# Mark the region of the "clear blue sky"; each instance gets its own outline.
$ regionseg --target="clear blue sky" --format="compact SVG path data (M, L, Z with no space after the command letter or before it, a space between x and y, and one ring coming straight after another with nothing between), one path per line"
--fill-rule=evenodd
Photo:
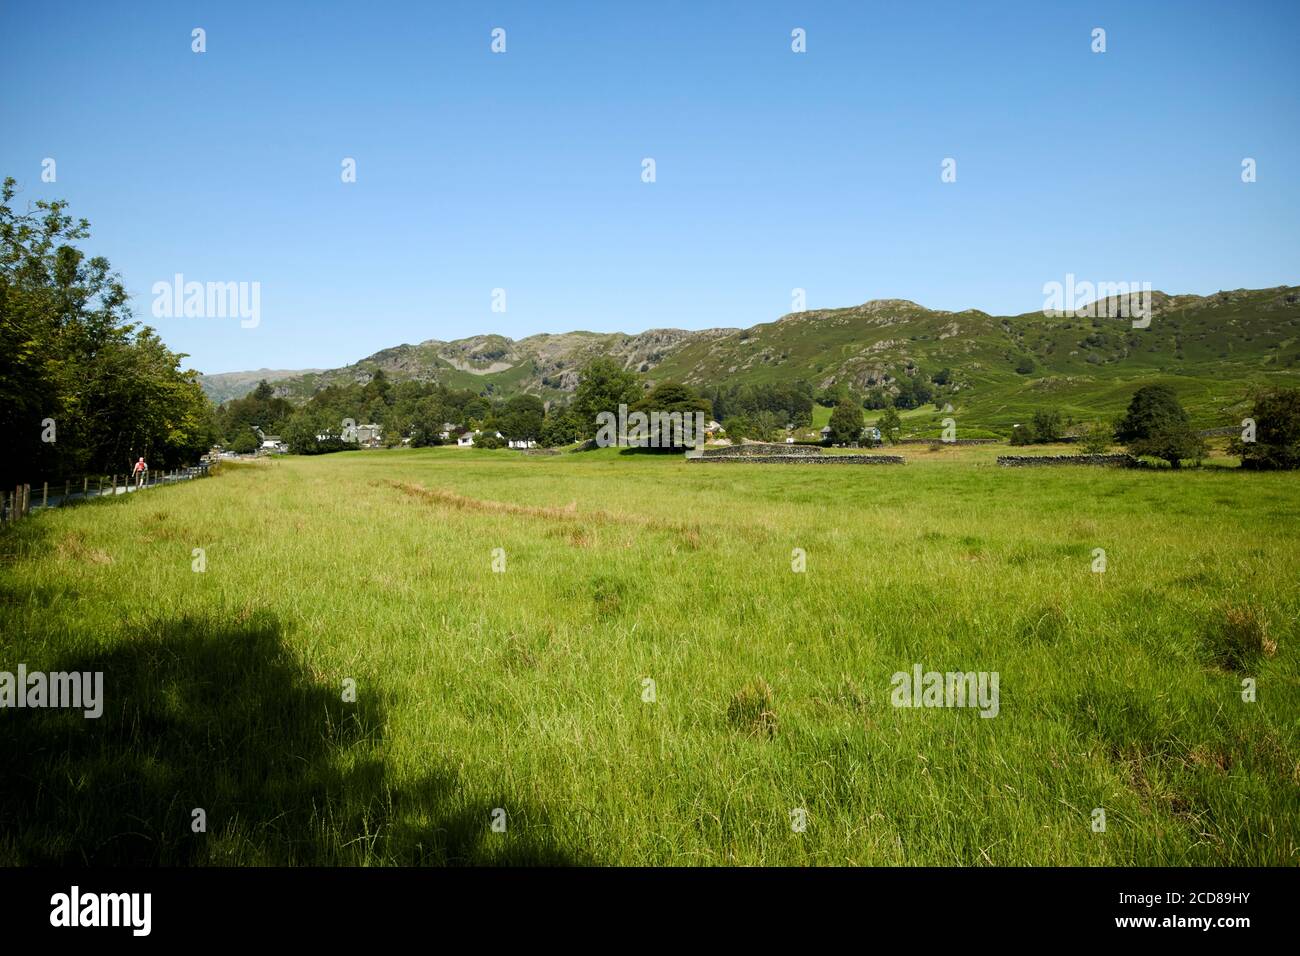
M108 256L135 295L135 312L202 371L336 366L403 342L480 334L756 325L790 311L791 288L805 287L810 309L902 296L934 308L1019 312L1040 309L1045 281L1150 281L1157 290L1199 292L1300 283L1300 4L1293 2L757 3L20 3L4 0L0 36L0 174L17 176L25 199L65 198L92 223L91 251ZM261 282L261 324L253 330L229 319L151 319L151 285L180 271L188 280ZM792 28L807 29L807 54L790 52ZM340 182L342 158L357 159L358 182ZM507 30L507 53L490 53L492 28ZM207 30L207 53L191 53L191 28ZM1258 182L1241 183L1242 158L1257 159ZM657 160L657 183L641 183L642 157ZM939 181L943 158L957 159L957 183ZM39 181L44 157L57 159L57 183ZM1090 52L1093 27L1106 29L1107 53ZM495 287L506 288L507 313L490 311Z

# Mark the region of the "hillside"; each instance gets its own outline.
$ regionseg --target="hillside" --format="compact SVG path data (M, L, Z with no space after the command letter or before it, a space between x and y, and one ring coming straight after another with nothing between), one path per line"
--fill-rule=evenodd
M208 375L199 374L199 383L207 397L215 403L219 404L230 399L242 397L252 391L262 379L272 383L320 371L315 369L305 370L285 370L257 369L259 370L231 372Z
M394 380L430 381L505 396L521 392L562 399L575 388L581 366L595 355L613 356L651 381L674 379L698 386L740 382L763 383L806 379L819 388L844 382L859 390L891 387L902 375L951 369L953 382L945 396L965 423L1006 427L1042 405L1057 405L1068 417L1087 418L1120 410L1137 384L1163 380L1173 384L1198 422L1220 424L1233 420L1253 384L1300 382L1300 286L1215 293L1209 296L1152 294L1153 316L1148 328L1135 329L1128 318L1048 317L1039 312L997 317L978 310L936 311L906 300L876 300L854 307L794 313L747 329L656 329L638 334L578 332L513 339L495 335L395 346L343 368L280 378L277 392L301 400L325 386L366 380L378 368Z

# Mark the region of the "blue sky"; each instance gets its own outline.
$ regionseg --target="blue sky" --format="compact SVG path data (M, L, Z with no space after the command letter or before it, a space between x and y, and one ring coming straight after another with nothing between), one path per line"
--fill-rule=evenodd
M1169 293L1300 283L1300 3L783 3L16 3L5 0L0 46L0 174L18 177L23 199L64 198L93 225L89 249L110 259L135 295L135 312L202 371L339 366L397 343L480 334L756 325L791 311L791 289L805 288L810 309L899 296L936 308L1016 313L1040 309L1046 281L1146 281ZM221 318L152 318L152 285L179 272L188 280L260 282L261 318L255 329ZM1257 183L1241 183L1242 158L1257 160ZM356 158L357 183L340 182L343 158ZM207 53L191 52L192 28L207 30ZM489 50L494 27L506 29L506 54ZM793 28L807 30L807 53L791 52ZM957 159L957 182L941 183L941 162ZM43 158L57 160L57 182L41 182ZM657 182L641 182L642 158L655 159ZM1091 52L1093 28L1106 29L1106 53ZM491 311L494 288L506 289L506 313Z

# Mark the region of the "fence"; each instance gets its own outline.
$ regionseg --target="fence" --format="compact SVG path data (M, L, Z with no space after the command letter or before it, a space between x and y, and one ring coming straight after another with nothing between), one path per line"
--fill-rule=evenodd
M29 484L19 485L3 493L3 507L0 518L5 523L11 523L31 514L35 510L61 506L79 501L131 493L209 475L210 462L202 462L198 465L161 472L148 471L139 486L131 474L106 476L81 477L79 490L75 480L64 480L61 493L56 482L53 489L48 481L35 489Z

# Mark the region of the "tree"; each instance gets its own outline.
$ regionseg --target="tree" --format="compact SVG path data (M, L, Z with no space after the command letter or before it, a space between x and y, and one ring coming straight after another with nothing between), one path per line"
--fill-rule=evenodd
M882 438L893 444L897 442L902 425L901 420L896 409L892 406L887 406L874 426L880 431Z
M262 428L265 433L272 434L282 431L284 424L294 412L293 406L285 399L275 397L273 387L263 379L252 392L242 398L226 401L216 413L218 433L224 441L230 442L254 425Z
M481 422L490 414L492 409L491 402L482 397L475 397L464 403L462 416L466 424L475 421Z
M310 410L304 409L292 416L282 430L282 437L286 442L291 453L302 455L316 454L319 450L317 435L322 433L320 423L317 418Z
M861 437L864 427L864 418L862 408L860 404L851 400L846 400L837 404L830 417L830 440L832 444L843 444L856 443Z
M595 435L597 428L597 416L604 411L617 415L619 404L632 405L641 395L638 377L634 373L627 371L612 359L598 358L588 363L581 371L572 408L581 428L581 437L588 438Z
M815 395L816 403L825 407L834 407L845 401L850 400L852 396L848 384L842 382L831 385L823 389Z
M537 441L541 434L545 412L544 404L540 398L532 395L519 395L507 401L496 421L496 426L508 440Z
M765 384L737 383L704 391L703 396L711 402L713 417L720 421L736 418L751 418L759 413L770 413L783 426L806 427L811 425L814 402L812 385L803 379L788 383Z
M1039 409L1034 412L1031 423L1032 433L1032 440L1037 443L1048 443L1058 441L1063 437L1061 415L1058 409Z
M385 405L391 403L390 395L391 387L386 374L382 368L377 368L373 373L371 379L362 389L362 402L368 405L378 402Z
M1237 437L1230 444L1230 450L1241 457L1241 467L1252 470L1294 469L1300 467L1300 389L1276 389L1258 394L1255 399L1251 417L1255 423L1255 440L1249 443Z
M578 440L579 430L579 424L577 420L568 410L549 414L544 420L540 434L539 443L544 447L552 448L572 444Z
M649 445L658 448L679 448L703 442L703 424L713 410L710 401L697 395L689 386L673 382L664 382L659 384L644 397L630 406L629 412L642 412L650 418L648 433ZM669 423L663 422L663 416L673 416ZM691 442L685 441L688 434Z
M229 449L238 454L250 454L256 451L259 446L258 438L250 426L235 435L229 442Z
M740 444L746 439L763 442L771 442L777 440L784 430L773 413L765 411L760 411L749 415L730 417L723 423L727 438L734 444Z
M894 405L893 396L887 392L882 388L878 387L870 390L863 399L864 408L875 410L881 410Z
M133 322L123 282L104 257L89 257L73 244L89 236L89 222L68 216L66 201L36 201L25 214L10 207L18 185L9 177L0 189L0 393L0 429L6 438L6 453L0 460L0 487L46 478L72 477L90 470L121 473L138 457L144 456L156 467L172 467L195 459L215 438L212 410L197 382L197 373L180 367L185 356L169 350L151 329Z
M930 384L922 379L920 375L905 375L896 382L898 391L893 403L897 408L910 409L918 408L932 400L933 393Z
M452 414L440 395L436 393L416 400L410 407L410 428L411 446L416 447L424 447L444 444L442 433Z
M1130 454L1167 460L1172 468L1179 468L1184 459L1200 460L1206 452L1205 442L1192 429L1187 415L1171 387L1158 384L1139 388L1131 400L1126 413L1115 428L1115 439L1127 445Z
M1104 422L1091 422L1084 425L1080 431L1079 436L1082 453L1088 455L1102 455L1108 451L1113 439L1113 428Z

